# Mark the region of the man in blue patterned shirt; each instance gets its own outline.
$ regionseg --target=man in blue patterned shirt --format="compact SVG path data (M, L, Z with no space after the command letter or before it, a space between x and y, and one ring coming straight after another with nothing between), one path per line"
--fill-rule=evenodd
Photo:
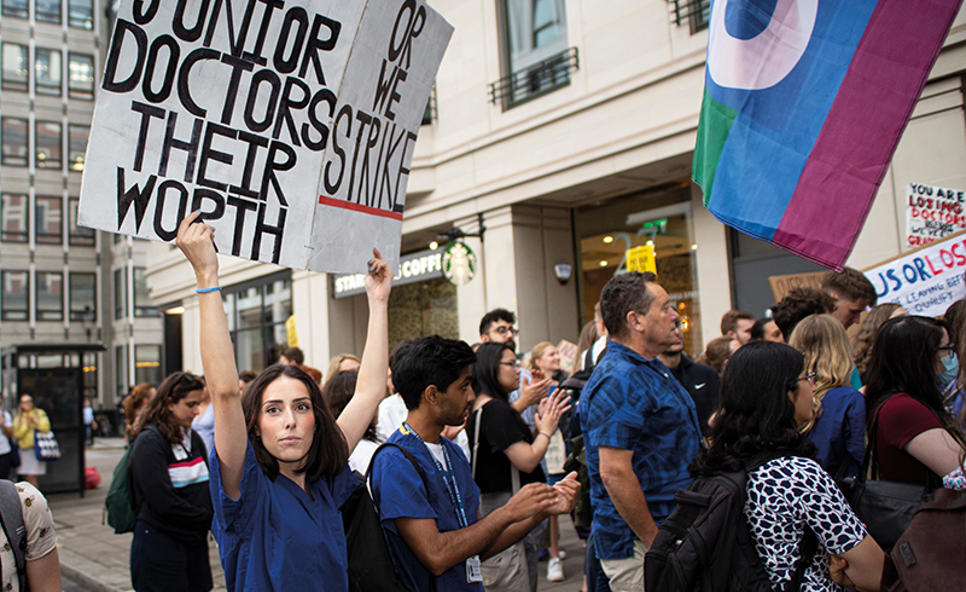
M699 450L700 432L694 402L657 357L675 341L674 330L679 317L665 290L646 274L632 272L613 277L604 287L601 298L603 320L610 338L606 351L583 389L579 412L585 443L591 487L591 502L594 514L593 543L613 592L643 591L643 558L657 532L658 526L674 509L674 493L690 483L687 467Z

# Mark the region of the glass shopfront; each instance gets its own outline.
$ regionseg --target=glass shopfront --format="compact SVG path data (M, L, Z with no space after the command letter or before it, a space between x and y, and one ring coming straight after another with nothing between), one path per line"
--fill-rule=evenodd
M612 199L604 203L584 206L575 210L575 229L579 243L581 318L582 324L593 319L593 311L604 285L613 276L627 271L627 250L649 244L654 247L658 281L667 291L678 309L682 322L686 352L694 358L703 351L696 273L696 245L692 226L689 182L683 180L653 190Z
M277 361L281 352L287 345L286 321L292 313L291 271L286 271L233 286L224 290L224 302L229 328L239 370L252 370L256 372Z

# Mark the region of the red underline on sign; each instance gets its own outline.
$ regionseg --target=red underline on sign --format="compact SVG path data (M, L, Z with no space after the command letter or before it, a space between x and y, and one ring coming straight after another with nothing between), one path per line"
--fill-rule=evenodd
M325 196L319 196L319 204L355 211L371 215L383 217L401 221L402 219L402 214L397 212L372 207L339 199L335 199Z

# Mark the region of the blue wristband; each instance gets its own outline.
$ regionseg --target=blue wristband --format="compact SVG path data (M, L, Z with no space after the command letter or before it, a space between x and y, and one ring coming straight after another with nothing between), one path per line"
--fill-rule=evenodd
M222 290L221 286L217 286L215 287L200 289L201 288L194 290L199 294L209 293Z

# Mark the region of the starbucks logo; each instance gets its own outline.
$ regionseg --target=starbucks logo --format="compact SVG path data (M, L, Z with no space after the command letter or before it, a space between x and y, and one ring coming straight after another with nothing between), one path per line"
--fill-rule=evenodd
M475 254L468 245L461 241L453 241L445 247L442 257L442 269L444 277L453 284L458 285L464 285L473 279L477 263L477 259Z

